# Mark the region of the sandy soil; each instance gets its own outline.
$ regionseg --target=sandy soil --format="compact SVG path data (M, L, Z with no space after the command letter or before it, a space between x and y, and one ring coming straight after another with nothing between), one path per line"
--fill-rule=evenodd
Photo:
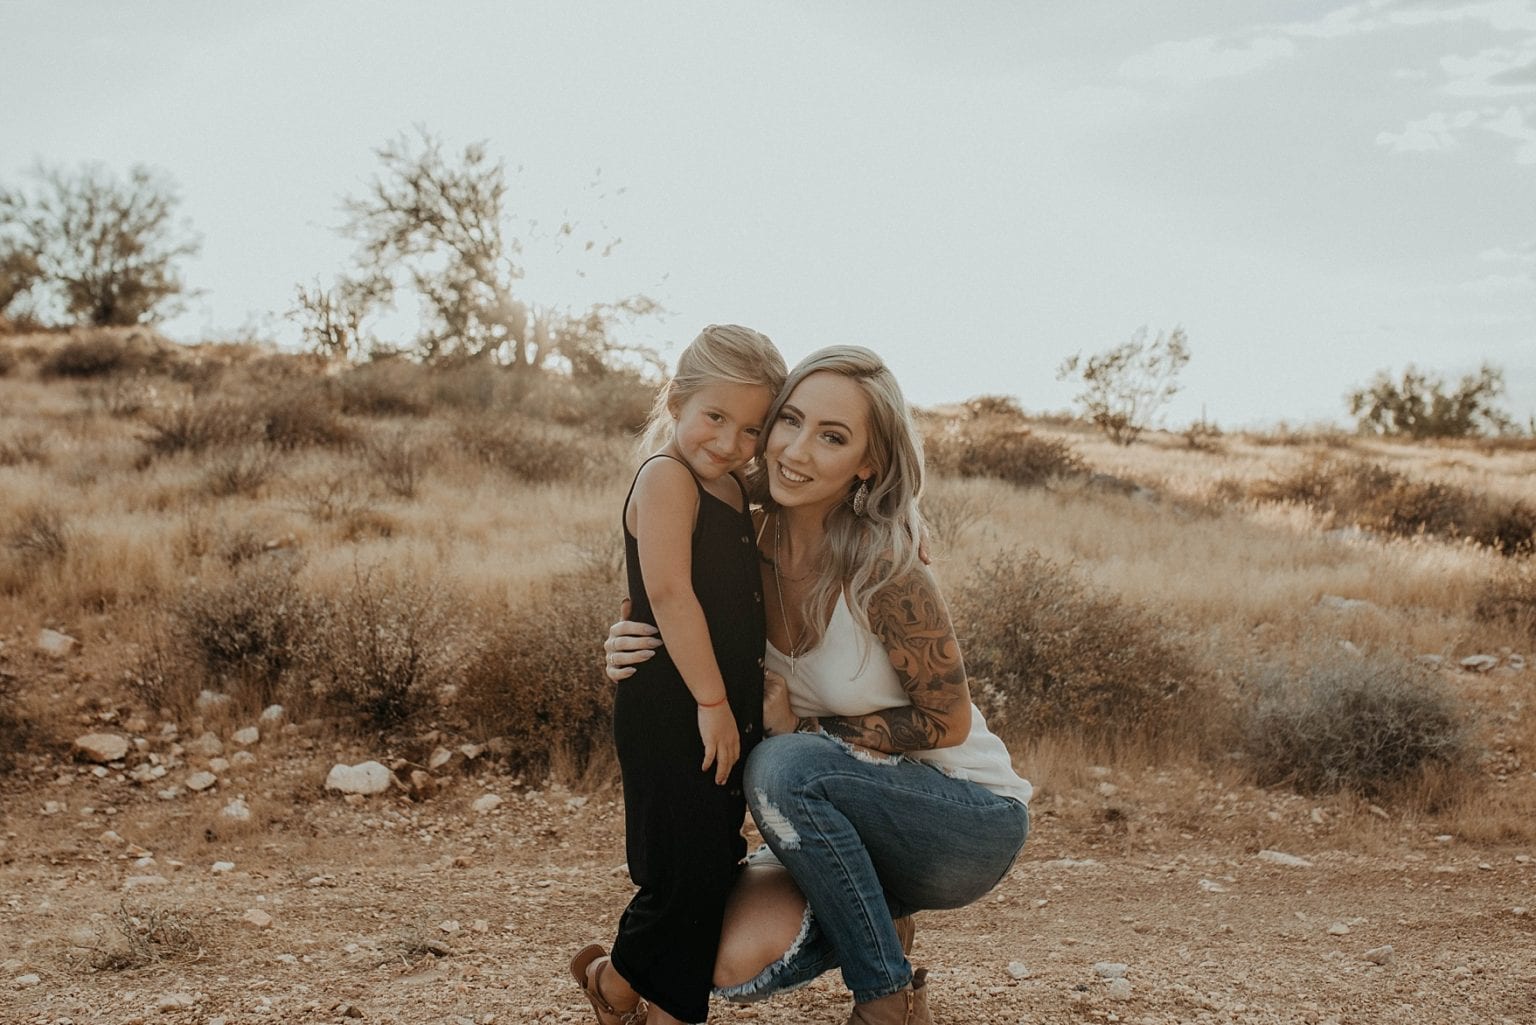
M263 741L251 766L228 770L213 790L165 799L121 771L40 759L0 784L5 833L0 846L0 1023L258 1022L517 1023L589 1022L591 1013L564 969L570 954L588 940L605 941L628 894L618 793L527 788L487 767L440 776L438 792L421 801L402 793L349 801L323 792L323 775L338 755L355 762L369 753L290 736ZM1536 1023L1536 912L1536 864L1525 848L1474 845L1425 823L1226 784L1202 769L1127 774L1094 770L1073 790L1046 788L1035 804L1035 831L1021 861L993 895L967 910L919 915L915 961L928 967L936 1022ZM716 1004L712 1021L843 1023L849 1000L835 975L806 989L751 1008ZM174 928L140 945L146 964L105 967L129 951L121 911ZM1095 971L1101 961L1124 964L1129 996ZM237 795L253 810L248 823L221 814ZM503 798L496 810L476 813L471 804L488 793ZM171 769L171 783L199 767L192 758ZM1283 864L1276 850L1307 863Z

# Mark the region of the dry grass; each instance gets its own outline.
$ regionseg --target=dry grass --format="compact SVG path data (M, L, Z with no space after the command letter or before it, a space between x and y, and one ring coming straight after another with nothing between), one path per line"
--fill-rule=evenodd
M208 944L201 928L191 913L178 907L149 905L132 907L125 900L109 916L108 928L92 951L90 966L99 971L128 971L166 963L186 963L204 960L208 955Z

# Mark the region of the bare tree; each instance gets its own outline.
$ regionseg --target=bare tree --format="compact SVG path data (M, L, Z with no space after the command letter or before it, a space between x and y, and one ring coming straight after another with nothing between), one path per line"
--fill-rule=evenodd
M38 185L30 194L16 189L0 189L0 229L7 252L30 260L35 273L34 294L40 289L49 294L45 298L74 322L97 325L128 325L154 322L176 312L186 288L177 267L178 260L196 254L200 243L176 214L179 200L172 183L148 167L135 166L123 182L99 164L88 164L73 173L40 165L33 173Z
M1147 341L1147 330L1144 325L1127 342L1088 357L1076 353L1063 362L1056 373L1059 380L1078 378L1085 388L1076 398L1091 420L1116 444L1129 445L1154 422L1158 412L1178 390L1176 377L1190 359L1187 337L1181 326L1166 334L1160 332L1154 340Z
M377 275L361 278L340 277L330 289L323 288L317 277L313 287L297 286L295 304L287 313L288 318L298 323L305 338L314 350L337 360L365 358L377 348L378 340L365 324L368 317L391 302L394 287L387 278Z
M521 371L540 369L552 358L565 358L574 370L602 362L614 346L609 332L618 317L653 313L657 304L640 295L575 312L533 303L516 291L523 277L521 241L509 230L508 187L504 162L490 158L483 143L471 143L456 157L445 153L441 140L420 128L415 139L402 135L376 151L383 168L363 197L344 202L348 219L342 231L360 244L360 261L368 275L391 279L402 274L420 298L427 317L415 343L418 354L427 361L454 355L495 359ZM565 235L572 231L569 221L560 228Z

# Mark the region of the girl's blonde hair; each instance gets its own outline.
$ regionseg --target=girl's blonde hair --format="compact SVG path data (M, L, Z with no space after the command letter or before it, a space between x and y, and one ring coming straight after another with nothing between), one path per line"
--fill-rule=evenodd
M760 385L777 394L786 378L786 365L782 355L766 335L739 325L711 325L705 327L679 356L675 372L658 393L640 435L641 454L653 453L670 439L675 409L703 388L720 383Z
M796 364L768 411L769 431L798 383L814 373L829 372L854 380L868 401L868 464L873 468L864 516L855 515L851 501L861 482L856 478L849 482L848 498L828 512L820 571L806 601L806 647L818 645L825 630L824 616L840 592L845 592L850 610L861 627L869 630L868 610L878 590L918 568L918 541L924 534L919 505L924 479L922 441L896 378L875 352L855 345L824 347ZM758 445L759 463L769 434L766 430ZM777 514L771 497L766 497L764 506ZM761 484L755 489L760 497L767 491Z

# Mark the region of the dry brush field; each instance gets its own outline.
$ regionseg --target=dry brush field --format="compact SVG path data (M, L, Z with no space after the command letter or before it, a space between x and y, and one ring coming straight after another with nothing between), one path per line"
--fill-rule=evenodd
M616 525L647 386L623 373L579 384L468 365L431 371L392 361L345 369L239 346L174 347L142 332L0 337L0 763L0 1022L569 1022L589 1016L563 965L575 947L606 936L629 891L597 644L621 593ZM1123 449L1072 423L1031 419L993 398L922 414L933 474L925 501L936 568L951 600L977 698L1037 789L1032 840L999 890L974 908L919 916L916 960L930 968L935 1019L946 1022L1536 1022L1536 573L1536 447L1516 442L1409 445L1318 431L1152 433ZM835 976L767 1005L715 1008L718 1021L842 1022L848 1005ZM384 793L343 795L325 786L332 766L372 760L388 769Z

